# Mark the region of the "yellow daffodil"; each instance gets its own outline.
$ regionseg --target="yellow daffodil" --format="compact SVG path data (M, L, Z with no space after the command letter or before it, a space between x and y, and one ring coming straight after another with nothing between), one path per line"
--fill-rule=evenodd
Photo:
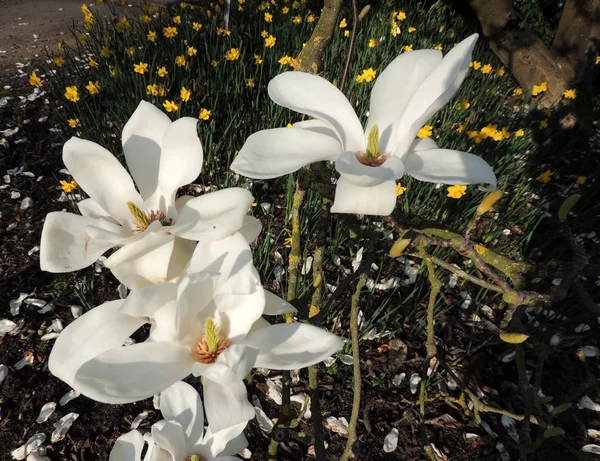
M272 14L268 13L270 12L265 12L264 16L264 20L269 23L271 23L273 18Z
M355 78L357 79L355 79L357 83L369 82L373 81L376 77L376 73L378 73L372 68L367 68L369 69L364 69L362 73Z
M188 56L195 56L197 53L197 49L195 47L191 46L189 48L188 46L187 52Z
M39 78L35 72L32 72L32 73L29 78L29 81L30 85L40 88L42 85L41 79Z
M339 25L340 28L346 28L348 25L346 19L347 18L343 18L340 22Z
M539 125L541 129L547 128L548 126L548 122L545 118L544 120L540 121L540 124Z
M405 46L404 47L404 52L412 52L413 50L413 46L411 45L407 45Z
M496 73L497 73L497 75L501 77L502 76L505 74L505 70L504 67L502 67L498 69Z
M141 21L145 23L150 23L151 21L151 17L147 15L141 15L140 18Z
M142 75L148 71L148 63L139 62L138 64L134 64L134 72L137 73L142 74Z
M466 194L467 186L465 185L454 185L449 187L448 186L447 192L448 192L447 196L451 198L458 199L459 199Z
M379 42L379 40L375 38L371 38L369 41L369 46L370 48L374 48Z
M98 94L99 92L99 82L97 81L95 82L89 81L87 85L85 87L91 95Z
M70 118L72 119L68 119L68 123L71 128L76 128L80 126L80 120L77 118Z
M163 27L163 35L168 38L172 38L176 36L178 33L178 31L176 27L173 26Z
M98 62L91 57L89 57L89 66L93 68L95 68L99 67L99 66Z
M206 109L207 108L202 108L199 115L199 118L206 121L210 119L211 115L211 111Z
M302 22L302 17L298 15L298 16L293 17L293 23L297 24L301 24Z
M493 69L493 68L490 64L486 64L481 68L481 72L486 75L491 73Z
M577 96L577 90L575 89L567 89L563 94L563 96L567 99L575 99Z
M459 107L461 110L465 110L469 109L471 105L469 101L465 99L460 102Z
M283 7L282 9L282 13L284 14L288 14L289 12L289 7L285 6L287 7Z
M157 33L154 31L149 31L147 35L147 40L154 42L155 41L157 37Z
M135 47L131 46L126 49L126 53L130 56L132 56L134 55L136 50Z
M180 16L176 16L172 18L173 22L173 23L177 24L181 24L181 18Z
M53 60L56 66L61 67L64 65L64 60L63 58L59 56L60 57L55 57Z
M417 29L414 27L409 27L408 29L408 33L414 33Z
M202 24L197 22L193 22L192 25L194 31L198 31L202 28Z
M255 54L254 57L255 64L260 65L258 64L262 64L263 60L261 56Z
M424 125L419 131L417 134L417 137L422 138L428 138L432 136L432 131L433 127L429 125Z
M278 63L282 65L289 65L293 67L295 64L295 58L291 57L286 55L287 56L284 56L278 60Z
M312 23L316 20L316 16L313 14L309 14L306 18L306 22L308 23Z
M439 44L435 46L434 49L438 51L442 51L443 49L443 45L441 44Z
M165 102L163 104L164 107L167 112L174 112L179 110L179 106L173 101L165 100Z
M64 180L60 180L60 184L63 191L67 193L71 193L77 186L78 185L76 181L74 180L68 182Z
M237 48L231 48L225 55L225 59L229 61L234 61L240 58L240 50Z
M68 86L70 87L66 87L64 95L66 99L72 102L76 102L79 101L79 95L78 90L76 86Z
M523 137L525 133L523 129L520 129L514 132L514 138Z
M175 64L180 67L182 67L186 65L186 59L184 55L180 55L176 57Z
M168 73L168 72L165 66L161 67L157 70L157 75L162 78L166 76Z
M246 86L250 88L254 88L255 86L255 82L253 78L249 78L248 77Z
M576 183L580 185L586 184L585 183L588 177L584 176L578 176L576 180Z
M523 89L521 88L515 88L513 91L513 96L519 96L523 95Z
M537 180L543 182L543 183L547 183L551 181L551 177L553 173L552 174L551 170L547 170L542 173L536 178Z
M269 35L269 36L265 38L265 47L271 48L275 45L276 41L276 37Z
M219 64L218 61L214 60L212 60L210 64L211 64L211 66L216 68L218 65Z
M407 17L405 12L404 11L400 11L396 16L396 18L397 20L402 21L406 19Z
M182 87L180 91L180 97L183 102L188 102L192 94L190 90L184 87Z
M104 58L108 58L111 56L111 52L109 48L107 46L103 46L100 53Z
M471 67L475 70L479 70L480 69L482 65L481 62L477 61L471 61L469 65Z
M537 85L533 85L532 94L534 96L536 96L546 91L547 91L547 83L545 82L540 83L542 84Z
M402 183L398 183L396 187L396 195L397 197L403 195L406 190L406 187L404 187L400 184Z
M159 88L157 84L150 84L148 85L147 86L147 95L157 96L159 93Z

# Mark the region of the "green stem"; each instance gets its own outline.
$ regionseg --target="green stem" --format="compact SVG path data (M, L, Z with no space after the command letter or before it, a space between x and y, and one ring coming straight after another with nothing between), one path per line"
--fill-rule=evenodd
M360 409L361 395L361 384L362 386L360 365L359 332L358 319L360 295L362 289L366 283L366 274L363 273L358 280L355 291L352 297L351 304L351 315L350 322L352 345L354 394L351 418L348 427L348 438L345 449L339 461L348 461L352 453L352 446L357 439L356 428Z

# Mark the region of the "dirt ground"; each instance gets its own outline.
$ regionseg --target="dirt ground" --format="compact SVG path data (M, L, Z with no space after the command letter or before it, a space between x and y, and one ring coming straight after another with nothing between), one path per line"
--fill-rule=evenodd
M17 62L25 65L28 61L45 58L45 47L55 49L57 42L62 41L69 43L75 43L70 32L70 27L74 22L80 25L82 21L81 5L88 2L81 0L0 0L0 83L4 86L10 77L15 75ZM100 15L105 15L109 10L107 6L94 4L91 8L94 13ZM153 4L164 5L171 2L168 0L153 0ZM134 5L142 2L138 0L128 1L128 5Z

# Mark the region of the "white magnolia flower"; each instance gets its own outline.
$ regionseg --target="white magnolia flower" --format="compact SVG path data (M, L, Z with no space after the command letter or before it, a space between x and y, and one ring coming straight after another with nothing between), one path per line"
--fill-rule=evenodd
M293 172L310 163L329 160L334 162L339 175L332 212L378 215L388 215L393 211L396 200L396 181L406 173L420 180L434 183L459 184L487 183L495 188L496 178L488 164L480 158L468 153L439 148L431 139L415 139L419 130L428 119L453 97L467 74L472 51L478 36L474 34L457 45L443 59L440 50L420 50L400 55L383 71L374 84L371 94L368 122L364 130L351 104L341 92L328 81L315 75L298 72L285 72L272 79L268 87L269 95L273 101L282 106L315 118L294 124L293 128L279 128L260 131L249 136L230 168L237 173L251 178L264 179L274 178Z
M40 267L48 272L69 272L89 266L111 247L122 247L104 262L119 280L130 288L135 289L160 281L170 280L180 272L191 255L196 241L221 239L243 228L249 238L255 238L260 230L260 223L245 214L253 201L251 193L243 188L229 188L197 197L185 196L176 199L177 188L191 183L200 173L203 161L203 150L197 134L197 120L186 116L172 123L168 116L152 104L142 101L123 129L122 138L123 150L131 176L119 161L107 150L95 143L74 137L64 144L63 161L76 182L91 197L78 203L80 215L62 212L48 213L43 228L40 247Z
M162 283L144 288L130 294L126 300L112 301L94 308L66 327L57 340L49 358L49 368L52 373L86 396L105 403L129 403L150 397L190 374L203 377L205 406L209 423L217 431L251 418L254 410L248 401L243 380L254 367L282 370L302 368L323 360L341 347L342 340L329 332L306 324L288 323L272 325L260 317L264 314L273 315L296 311L290 304L263 289L257 272L252 263L252 254L244 237L237 233L223 240L199 243L190 261L186 276L178 283ZM121 346L138 328L148 322L152 325L147 341L125 347Z
M201 398L192 386L183 382L177 382L161 393L160 398L161 413L165 419L158 422L153 425L150 433L143 435L138 431L134 430L119 437L116 441L109 456L109 461L141 461L144 444L148 443L148 448L144 457L144 461L230 461L239 460L235 455L243 450L247 445L247 441L243 433L247 421L221 431L213 433L210 426L205 430L204 423L204 417Z

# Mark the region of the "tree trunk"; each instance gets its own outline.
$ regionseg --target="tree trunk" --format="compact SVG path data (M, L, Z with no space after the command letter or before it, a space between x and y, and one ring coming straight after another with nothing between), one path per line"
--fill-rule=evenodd
M327 47L332 40L342 2L342 0L325 0L323 9L320 16L317 24L310 38L305 46L298 56L295 66L295 70L305 72L317 74L322 66L322 62L323 56Z
M546 81L548 88L541 103L542 108L551 105L558 100L567 88L567 82L554 56L513 7L512 0L467 0L468 4L475 13L481 25L483 33L493 51L510 71L524 89L529 90L535 85Z

